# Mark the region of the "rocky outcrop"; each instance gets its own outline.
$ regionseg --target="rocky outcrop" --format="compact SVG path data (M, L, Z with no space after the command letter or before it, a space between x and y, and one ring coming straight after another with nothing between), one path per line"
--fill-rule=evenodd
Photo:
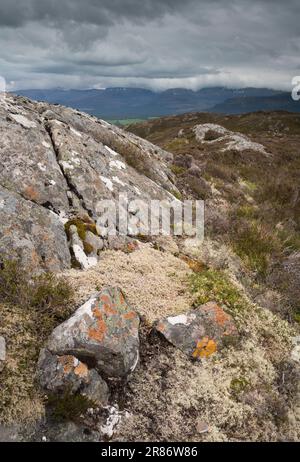
M217 351L221 347L229 344L237 338L238 333L231 316L224 312L224 310L214 302L209 302L187 313L178 315L160 320L156 326L156 330L166 338L171 343L188 355L195 359L204 358L209 356Z
M128 304L121 290L117 288L106 288L101 293L97 293L75 312L73 316L56 328L52 333L47 343L46 347L52 354L61 356L72 355L83 362L93 366L98 371L110 377L123 377L134 370L138 362L139 356L139 337L138 333L139 323L139 318L137 314Z
M103 247L110 247L108 242L95 241L91 234L77 232L82 243L67 241L64 225L75 218L81 221L77 228L88 222L94 236L99 237L95 227L97 216L97 205L100 200L107 199L117 201L120 193L126 193L129 199L148 199L173 200L177 189L173 183L173 176L167 164L172 159L172 155L150 143L94 117L69 109L44 103L35 103L21 97L6 94L0 101L0 253L6 257L17 257L34 270L44 269L53 271L70 267L72 262L85 269L97 260L98 254Z

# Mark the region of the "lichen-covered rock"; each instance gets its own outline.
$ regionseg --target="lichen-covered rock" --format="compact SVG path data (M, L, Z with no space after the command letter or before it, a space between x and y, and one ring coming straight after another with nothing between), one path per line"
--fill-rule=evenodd
M6 342L3 336L0 336L0 371L1 373L3 369L5 364L6 356Z
M230 343L237 338L238 333L231 316L224 312L224 310L214 302L209 302L187 313L163 319L156 324L155 329L160 333L171 343L188 355L196 359L208 357L214 353L220 348Z
M3 255L17 258L37 272L43 269L54 271L70 267L71 257L68 243L65 237L63 227L69 220L84 214L89 216L95 225L99 216L98 203L106 198L117 204L120 192L127 195L128 200L137 199L148 201L152 199L171 201L175 199L173 193L178 192L173 183L173 175L168 165L174 156L152 144L103 121L74 110L44 103L33 102L25 98L4 94L0 100L0 250ZM80 267L86 268L98 262L98 251L109 246L101 240L87 233L85 242L73 244L72 257L76 254L80 262Z
M29 271L36 271L41 268L51 271L58 271L63 269L70 268L70 253L68 249L67 240L63 225L56 214L45 208L41 207L30 201L25 200L19 195L8 190L0 185L0 255L9 258L19 258Z
M134 370L139 358L139 337L138 333L139 323L139 316L129 306L121 290L117 288L107 288L93 296L75 312L73 316L56 328L52 333L46 346L53 354L62 355L73 355L79 359L89 358L99 372L104 372L107 376L116 377L122 377Z
M42 349L38 360L37 377L42 388L49 393L64 393L62 392L74 393L78 392L100 405L106 405L108 401L109 393L108 387L106 383L94 369L89 369L87 365L80 361L75 357L71 355L58 356L51 353L46 349Z

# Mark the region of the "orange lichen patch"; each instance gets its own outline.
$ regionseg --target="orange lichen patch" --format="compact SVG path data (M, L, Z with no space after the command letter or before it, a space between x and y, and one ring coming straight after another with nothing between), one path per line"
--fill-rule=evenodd
M103 304L103 308L104 312L108 315L113 315L117 314L117 312L113 305L114 304Z
M225 313L223 309L215 303L211 302L212 303L208 303L205 305L205 309L208 311L213 311L214 315L215 322L220 325L223 326L228 323L231 322L231 317L226 313Z
M165 330L165 326L163 322L159 322L159 324L157 326L157 330L161 332L164 332Z
M24 191L24 195L31 200L36 200L38 197L39 196L37 191L31 186L27 186Z
M70 374L68 373L72 372L74 365L74 357L70 355L64 355L66 356L59 357L58 360L62 365L65 374Z
M84 363L80 362L79 362L78 366L74 368L74 373L80 377L87 377L88 373L88 368Z
M119 300L120 300L121 305L125 304L125 298L122 292L120 292Z
M95 328L90 328L88 332L88 336L92 339L101 342L103 339L107 331L107 327L104 320L103 319L102 314L99 308L97 306L92 309L95 318L97 319L97 327Z
M128 243L126 247L125 252L130 253L131 253L138 249L138 243L136 242L131 242L129 243Z
M126 313L123 315L124 319L129 320L131 320L135 318L136 317L136 313L133 311L129 311L131 312Z
M204 263L197 260L191 258L185 255L180 255L180 259L184 261L189 267L193 272L198 272L198 273L202 271L206 268L206 265Z
M216 342L212 339L207 338L209 337L204 337L203 339L197 342L196 348L192 355L195 358L203 358L208 357L217 351L217 346Z
M112 301L109 295L105 294L103 294L100 299L100 300L103 304L103 309L106 314L111 315L117 314L117 312L115 308L115 304Z

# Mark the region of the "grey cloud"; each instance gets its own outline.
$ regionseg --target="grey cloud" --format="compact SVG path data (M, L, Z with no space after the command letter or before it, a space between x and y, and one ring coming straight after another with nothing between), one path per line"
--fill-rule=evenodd
M83 22L101 25L106 24L110 24L114 21L126 19L148 19L156 18L166 13L170 13L182 8L186 8L190 5L195 4L196 0L168 0L72 0L24 0L20 2L19 0L1 0L0 5L0 24L10 26L19 26L28 21L47 21L53 24L61 23L66 20L82 23Z
M276 88L289 88L292 76L299 74L300 12L300 0L286 0L284 6L280 0L254 0L250 2L243 0L38 0L0 0L0 74L6 78L11 88L62 86L79 88L116 85L145 86L151 88L166 88L180 86L191 88L214 85L239 86L272 86Z

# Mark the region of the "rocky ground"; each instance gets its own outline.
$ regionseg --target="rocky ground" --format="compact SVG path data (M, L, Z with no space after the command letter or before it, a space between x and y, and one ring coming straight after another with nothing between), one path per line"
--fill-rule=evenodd
M0 102L0 254L0 440L93 441L298 441L300 436L299 331L297 321L299 276L297 167L299 160L296 150L298 135L296 115L258 116L253 129L253 116L225 117L206 115L189 115L152 121L130 129L150 142L96 119L73 110L6 95ZM119 191L146 199L204 198L207 205L207 232L204 242L190 237L162 237L128 236L112 239L96 227L97 201L104 198L116 201ZM267 196L265 177L272 178L281 164L280 179L268 184L277 194ZM288 172L290 189L284 196Z

